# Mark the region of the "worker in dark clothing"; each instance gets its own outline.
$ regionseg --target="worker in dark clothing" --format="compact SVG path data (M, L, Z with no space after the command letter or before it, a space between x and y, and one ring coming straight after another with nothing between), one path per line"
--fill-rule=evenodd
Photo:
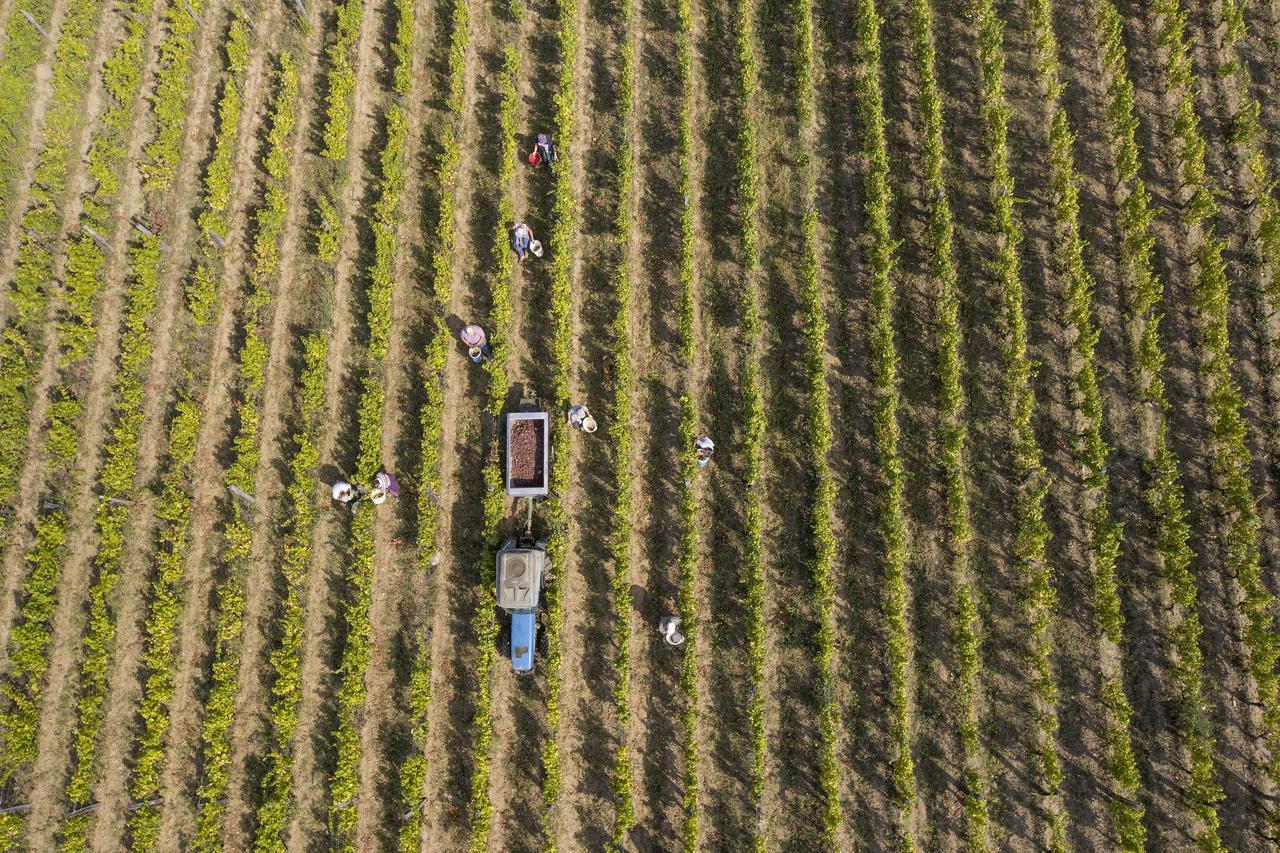
M545 163L554 172L554 165L558 157L555 147L550 135L543 133L537 134L534 153L537 157L530 157L535 166L539 163Z

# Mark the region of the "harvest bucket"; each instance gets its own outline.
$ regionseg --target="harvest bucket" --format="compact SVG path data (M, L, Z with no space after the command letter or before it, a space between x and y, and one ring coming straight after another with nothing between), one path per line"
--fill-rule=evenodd
M585 433L594 433L597 429L597 423L595 419L589 415L587 415L582 422L582 428Z
M535 166L539 164L541 160L539 152L536 149L529 154L528 159L529 164Z
M541 243L536 240L532 240L529 247L530 251L537 257L542 257L543 253L543 248Z
M468 350L468 354L473 361L479 363L481 360L482 351L480 347L472 345Z

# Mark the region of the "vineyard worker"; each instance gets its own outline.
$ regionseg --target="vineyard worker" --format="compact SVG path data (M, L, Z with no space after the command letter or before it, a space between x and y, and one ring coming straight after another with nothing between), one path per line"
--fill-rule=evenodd
M548 134L542 133L538 133L536 139L535 152L538 156L539 161L547 164L550 170L554 172L554 165L558 157L554 144Z
M339 480L333 484L332 491L332 496L334 500L350 508L352 512L355 512L355 508L360 498L359 492L348 482L344 480Z
M681 617L675 616L662 616L659 621L658 630L667 644L674 646L678 646L684 643L685 639L684 635L678 631L681 621Z
M492 358L492 351L487 341L487 337L481 326L470 324L463 328L460 334L460 339L468 348L468 354L475 363L479 364L486 358Z
M513 229L513 246L519 261L523 261L528 253L533 242L533 232L526 223L517 223Z
M714 443L710 437L704 435L696 440L695 445L697 456L697 465L701 468L705 468L709 462L715 448Z
M582 429L585 421L589 416L589 411L585 405L577 404L570 407L568 411L568 421L570 426L575 429Z
M393 475L381 470L375 477L374 486L370 493L370 498L375 505L383 504L388 496L399 497L398 483Z

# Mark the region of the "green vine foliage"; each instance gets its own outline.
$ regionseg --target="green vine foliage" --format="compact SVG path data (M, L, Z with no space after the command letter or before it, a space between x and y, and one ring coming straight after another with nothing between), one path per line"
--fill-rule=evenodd
M1084 243L1080 231L1079 179L1072 152L1074 139L1062 101L1064 87L1059 66L1059 48L1053 26L1053 0L1033 0L1029 5L1036 39L1037 71L1049 105L1050 179L1053 187L1055 231L1052 248L1053 272L1065 287L1068 307L1067 320L1074 333L1073 350L1074 365L1070 382L1083 426L1072 444L1073 457L1086 473L1080 504L1090 545L1094 584L1092 602L1094 616L1101 629L1103 705L1107 713L1103 737L1107 750L1103 763L1121 796L1108 798L1113 830L1121 849L1138 853L1146 847L1145 810L1139 799L1142 787L1130 733L1132 708L1124 691L1125 677L1123 654L1124 621L1116 572L1123 527L1114 519L1108 502L1110 449L1103 434L1104 416L1095 353L1099 332L1093 316L1093 280L1084 264Z
M1230 281L1227 274L1226 240L1216 235L1214 224L1220 214L1218 198L1205 173L1205 143L1196 109L1197 88L1186 30L1186 13L1178 0L1157 0L1152 7L1162 25L1157 39L1164 59L1164 83L1178 103L1173 129L1173 147L1187 200L1182 213L1187 228L1196 279L1193 301L1197 316L1197 330L1203 358L1198 362L1211 447L1211 464L1220 504L1215 510L1224 552L1223 574L1236 579L1243 593L1244 642L1248 655L1248 669L1257 689L1268 756L1266 771L1273 782L1280 782L1280 677L1280 638L1277 634L1277 601L1264 582L1259 543L1262 527L1251 480L1252 459L1240 391L1233 374L1234 364L1229 326ZM1226 36L1233 45L1242 36L1244 20L1236 5L1228 0L1225 9ZM1247 105L1234 122L1235 133L1247 135L1254 124ZM1272 807L1268 819L1280 823L1280 811Z
M1013 433L1012 479L1019 484L1014 500L1014 557L1016 574L1029 579L1025 605L1031 628L1031 686L1036 706L1034 716L1038 734L1034 757L1041 787L1047 800L1048 844L1051 850L1066 850L1066 817L1059 802L1063 775L1058 748L1058 690L1052 662L1052 629L1058 603L1052 569L1045 551L1049 531L1044 516L1044 503L1050 484L1034 428L1035 397L1032 383L1033 367L1027 351L1027 333L1019 255L1022 232L1014 214L1014 184L1009 165L1008 122L1010 111L1004 89L1003 24L990 0L980 0L977 7L981 107L986 125L992 179L991 188L995 230L1001 237L992 269L1002 293L1004 320L1008 333L1004 351L1005 391Z
M1168 443L1167 404L1162 377L1164 359L1159 325L1163 285L1154 272L1153 200L1140 174L1134 87L1128 73L1122 17L1112 3L1101 2L1096 24L1108 78L1106 119L1117 162L1121 279L1130 305L1128 321L1132 329L1131 378L1154 437L1145 460L1149 483L1145 493L1153 520L1156 549L1160 557L1162 578L1169 584L1173 607L1168 618L1179 737L1190 758L1192 782L1187 797L1201 825L1196 844L1203 850L1221 850L1216 804L1224 795L1214 776L1214 740L1203 695L1203 658L1199 643L1202 630L1199 619L1197 581L1191 570L1190 529L1178 461Z
M937 76L931 0L913 0L911 10L912 49L917 72L922 82L918 103L924 124L923 147L925 196L930 198L928 238L929 269L938 286L937 315L937 363L942 441L939 463L943 473L946 505L946 526L951 552L954 589L953 614L956 650L957 685L954 696L960 722L959 738L963 752L966 823L965 846L972 853L989 849L990 811L984 753L980 736L981 669L980 622L976 585L971 566L973 532L969 496L968 454L969 436L965 417L966 399L962 381L962 328L960 318L960 283L954 255L954 217L946 191L942 99Z
M505 517L505 497L502 473L495 458L484 465L483 476L485 487L481 541L486 543L475 571L479 593L473 624L478 648L475 676L479 688L473 720L474 754L469 801L470 826L469 849L472 853L484 853L494 812L489 793L489 773L493 744L492 696L491 689L499 628L496 613L496 593L491 582L501 523ZM492 305L487 328L492 328L493 357L484 363L490 382L486 411L496 418L501 414L509 385L505 364L506 342L512 326L512 294L515 273L508 235L515 218L514 203L510 192L517 155L519 93L516 86L520 71L519 54L510 45L505 49L500 113L499 186L503 189L498 202L499 214L493 239L494 272L491 294ZM544 797L548 797L554 768L545 766L549 781L544 782Z
M251 494L255 491L262 401L269 351L260 331L270 325L272 297L275 291L276 258L287 212L288 155L291 150L297 110L298 80L291 53L280 57L278 92L268 136L266 203L257 212L248 317L239 359L240 402L238 406L239 431L234 442L234 456L227 472L227 483ZM226 791L231 772L231 729L235 708L235 695L245 598L243 568L249 560L254 536L253 515L233 500L230 519L225 530L221 558L226 574L216 590L217 620L212 680L202 734L203 772L197 795L199 806L194 846L200 850L219 850Z
M682 487L679 492L679 556L680 582L678 604L685 640L679 684L685 701L682 723L683 783L684 787L682 833L683 849L688 853L698 850L700 805L698 735L699 686L697 668L699 612L694 588L698 566L697 539L697 503L693 485L697 469L693 449L699 420L693 376L696 272L695 202L686 201L681 211L679 269L678 355L686 370L680 399L679 442L684 451L680 458ZM677 68L681 94L678 128L679 196L687 200L695 199L693 180L694 135L692 109L695 82L693 75L693 0L678 0Z
M56 305L54 355L61 370L54 388L49 389L42 457L47 481L60 503L70 499L64 493L74 471L81 429L82 404L73 381L75 367L89 360L98 336L100 252L87 235L64 245L61 205L66 195L70 168L90 70L88 59L103 6L92 1L72 4L64 16L52 67L52 95L35 164L28 207L22 217L23 236L16 261L14 293L31 299L15 299L21 316L39 304ZM35 525L35 545L26 555L19 609L6 651L7 665L0 683L0 787L7 795L22 789L37 752L37 729L67 531L68 511L60 510L40 515ZM0 423L13 428L12 439L17 449L26 447L26 408L34 390L30 385L44 351L38 337L44 324L34 316L22 316L16 326L6 329L0 357L15 376L7 378L0 401ZM0 841L18 842L25 822L21 813L0 816ZM13 497L20 454L5 461L4 497ZM60 285L49 283L60 275ZM9 539L5 524L2 539Z
M906 580L907 549L905 513L905 473L900 455L898 359L894 337L894 272L896 247L890 228L891 195L881 82L881 18L873 0L860 0L855 10L858 50L856 59L862 71L855 96L863 136L862 149L868 163L863 186L865 226L870 236L865 255L870 274L871 325L869 339L873 392L873 440L879 461L881 482L878 528L884 553L882 599L888 646L891 764L890 768L898 836L894 845L903 852L917 849L910 826L916 795L915 770L911 752L911 703L909 688L913 652L907 619L909 593Z
M421 414L422 434L422 474L424 483L418 502L418 547L420 567L425 574L433 569L439 513L433 495L440 493L443 444L444 389L441 381L453 337L445 320L454 275L453 254L457 240L457 212L455 200L462 157L458 137L463 108L466 57L469 41L469 12L466 0L453 0L449 57L448 114L441 130L439 170L439 211L435 229L435 249L432 257L430 338L424 367L426 396ZM401 791L409 816L400 830L399 845L402 853L418 853L422 820L421 808L429 768L425 754L431 693L431 651L427 636L420 636L410 687L410 705L415 748L401 771Z

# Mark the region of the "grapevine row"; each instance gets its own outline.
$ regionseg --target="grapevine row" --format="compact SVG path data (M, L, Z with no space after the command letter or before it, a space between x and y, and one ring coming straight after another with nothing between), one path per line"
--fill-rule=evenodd
M280 58L279 89L268 137L266 202L258 211L248 303L250 308L239 353L238 380L242 395L237 406L238 429L233 448L234 456L225 476L228 485L253 494L259 457L259 426L269 347L261 335L270 324L272 295L276 285L278 248L287 217L289 162L297 110L298 80L291 53L284 53ZM227 574L216 590L217 622L212 680L202 734L202 781L197 792L199 807L194 845L199 850L218 850L231 757L230 733L235 707L235 695L244 608L243 566L248 563L253 541L253 516L238 500L232 502L232 516L225 527L221 558Z
M1196 278L1194 302L1197 311L1199 342L1207 358L1199 364L1211 442L1211 466L1220 490L1223 536L1226 546L1225 575L1237 579L1244 594L1243 608L1247 621L1244 636L1249 670L1258 690L1257 702L1263 709L1263 731L1268 754L1267 773L1273 782L1280 782L1280 678L1275 669L1280 656L1280 639L1276 633L1276 600L1263 581L1259 545L1261 523L1250 481L1251 456L1247 442L1247 429L1242 413L1243 401L1234 377L1228 324L1229 286L1225 257L1226 241L1216 235L1213 223L1219 213L1219 203L1205 173L1205 144L1196 110L1196 86L1185 29L1186 15L1177 0L1155 0L1153 11L1161 22L1158 41L1164 53L1163 74L1168 90L1179 101L1173 127L1174 154L1183 190L1190 194L1181 214L1188 231Z
M0 209L11 212L23 161L31 154L24 128L34 90L35 77L33 70L45 52L47 38L28 19L24 11L43 28L49 27L55 0L35 0L31 3L14 4L5 27L5 48L0 61L0 139L4 152L0 159Z
M66 168L71 155L69 135L74 124L64 122L70 99L78 106L80 92L71 68L85 62L85 16L98 12L93 3L79 3L66 23L67 32L55 48L55 73L64 77L48 120L56 121L62 113L63 127L45 127L31 187L32 196L21 220L23 232L18 252L15 276L6 296L15 313L0 341L0 435L0 505L10 505L16 493L18 478L28 440L28 417L36 375L44 352L47 312L54 299L49 282L54 252L49 244L62 228L56 205L66 187ZM28 78L45 42L15 8L9 24L10 46L0 62L0 136L7 154L0 158L0 196L9 204L21 159L28 153L19 124L25 120L33 82ZM0 517L0 546L9 540L11 516ZM47 15L49 3L37 14Z
M362 15L362 0L347 0L337 8L336 37L334 43L327 49L330 69L327 82L328 89L326 109L326 121L323 133L324 145L322 152L325 157L339 164L346 159L350 120L356 83L356 74L353 55L359 39Z
M167 34L160 46L160 55L155 75L155 86L151 98L157 129L154 140L145 150L147 157L140 165L146 190L162 191L170 188L175 176L182 149L181 142L186 116L189 77L195 46L192 39L199 26L194 18L202 12L203 0L185 4L174 1L165 5L164 26Z
M177 632L182 609L185 556L190 533L196 442L203 422L202 405L188 390L181 391L169 432L170 464L164 476L156 512L163 525L147 609L143 665L147 674L140 711L144 729L135 741L136 757L128 784L132 801L148 801L130 814L128 823L133 849L153 849L159 831L160 803L149 802L157 796L163 770L169 722L168 706L173 693ZM203 185L204 205L196 221L206 233L200 258L186 285L187 306L197 326L209 324L220 301L220 249L214 241L226 234L225 215L230 195L222 188L227 174L216 166L239 145L240 93L248 57L248 26L243 10L237 7L227 35L228 76L217 108L219 118L213 157Z
M890 769L899 850L916 850L910 823L916 796L915 771L911 753L911 714L910 683L913 653L907 621L909 591L906 580L907 549L905 511L905 474L900 454L898 359L894 336L894 271L896 246L890 231L890 210L892 206L881 77L881 20L874 0L859 0L854 13L860 72L855 105L864 130L863 155L868 163L864 181L864 220L870 239L866 254L870 277L871 322L870 351L873 393L873 439L879 461L883 492L880 504L878 526L884 552L882 603L888 634L890 734L892 745Z
M285 588L279 643L269 658L273 677L270 710L272 734L259 781L260 800L255 816L254 849L283 851L290 817L295 741L302 698L301 666L303 653L305 589L313 556L313 534L317 517L315 503L319 481L320 445L327 413L325 389L329 334L311 331L301 340L302 364L299 399L299 423L291 436L296 448L290 463L291 480L285 496L290 518L283 539L281 573ZM336 40L329 50L330 67L325 80L330 92L323 128L324 156L331 159L330 149L337 143L345 153L350 103L333 101L333 92L354 93L354 69L349 58L359 36L361 10L358 2L339 8ZM342 229L341 215L326 193L315 197L320 226L311 234L318 261L328 268L336 264ZM333 197L339 197L347 179L337 160L327 171ZM339 319L329 317L330 333ZM341 82L349 74L350 82Z
M757 851L764 851L766 844L762 822L767 752L764 675L766 648L765 607L765 580L762 553L763 514L760 484L765 428L765 415L757 355L762 339L756 283L760 267L758 224L760 186L756 140L755 102L757 93L755 14L752 0L734 0L733 9L740 123L736 148L738 212L740 226L739 243L742 258L741 325L744 353L741 387L744 397L744 440L746 499L744 542L745 557L749 699L748 714L753 756L750 772L752 807L758 817L753 828L753 845Z
M1201 849L1220 849L1216 804L1224 794L1214 778L1214 741L1203 696L1203 658L1199 643L1202 628L1199 620L1197 580L1191 570L1190 530L1178 462L1168 441L1168 406L1162 375L1164 364L1158 307L1163 298L1163 284L1154 272L1153 199L1140 173L1135 91L1126 66L1127 56L1121 16L1111 2L1101 2L1096 22L1107 75L1106 122L1115 152L1118 177L1116 195L1120 244L1121 280L1127 293L1129 322L1134 331L1130 368L1138 402L1155 436L1145 458L1149 483L1145 495L1155 526L1154 536L1163 578L1170 586L1174 607L1171 612L1172 673L1180 739L1190 758L1191 785L1186 795L1202 826L1196 840Z
M1063 776L1057 745L1059 723L1057 713L1058 689L1052 663L1052 628L1057 602L1052 569L1045 552L1049 531L1044 516L1044 503L1050 484L1034 429L1035 396L1032 381L1033 367L1027 351L1027 328L1018 251L1021 240L1020 227L1014 216L1014 182L1009 168L1008 121L1010 112L1004 90L1003 24L990 0L980 0L977 9L981 109L985 119L992 174L991 193L999 245L993 267L1000 287L1008 336L1003 354L1007 397L1013 431L1012 481L1019 484L1014 500L1014 574L1030 579L1025 606L1031 629L1032 686L1036 740L1033 750L1041 790L1046 798L1050 849L1065 849L1066 819L1058 802Z
M632 628L631 553L635 506L632 485L636 473L633 458L632 425L634 382L630 326L633 297L630 257L633 227L634 155L632 135L637 58L634 33L635 13L633 0L621 0L621 24L623 36L616 117L620 129L616 146L618 166L617 186L618 204L614 221L614 242L620 257L612 280L615 303L612 352L614 400L609 436L616 453L614 479L616 494L613 516L611 554L613 561L612 592L618 646L614 662L616 678L613 695L620 737L614 763L612 784L617 803L612 843L620 848L636 821L631 763L627 740L631 719L630 641Z
M695 230L694 157L693 101L695 88L693 53L693 0L678 0L677 70L681 93L678 124L679 194L685 201L681 211L679 280L678 357L685 374L681 383L679 431L680 465L679 520L680 539L678 548L680 576L678 604L685 641L681 667L680 685L684 698L682 755L684 762L682 773L684 788L682 834L683 849L688 853L697 850L699 829L698 727L699 699L697 641L700 618L695 587L698 564L697 539L697 503L693 486L697 465L691 450L696 439L699 419L692 368L695 356L695 286L697 251Z
M1222 48L1227 57L1218 71L1234 89L1236 100L1234 106L1228 106L1230 140L1234 146L1239 174L1239 198L1250 212L1250 230L1246 239L1246 261L1251 264L1253 313L1262 347L1258 369L1266 388L1261 414L1264 444L1272 456L1272 465L1276 465L1276 443L1280 438L1280 425L1275 414L1276 380L1280 375L1280 336L1270 330L1267 318L1280 313L1280 203L1273 193L1275 174L1265 152L1265 131L1260 120L1261 104L1253 92L1253 79L1241 47L1248 31L1243 7L1235 0L1224 0L1220 7L1221 28L1224 34Z
M474 732L474 757L469 798L470 829L469 848L473 853L484 853L494 810L489 795L489 768L493 747L492 684L499 628L496 615L496 593L491 581L500 527L505 515L505 497L502 472L495 458L485 463L483 474L485 489L481 541L486 543L476 569L479 592L473 627L477 642L476 682L479 687L472 725ZM519 93L516 86L520 71L519 54L509 45L505 50L501 88L499 169L497 185L500 189L493 247L494 265L491 292L492 305L489 318L494 356L484 363L491 383L485 409L493 418L500 418L509 386L504 357L507 335L511 327L514 269L508 237L509 224L515 221L514 201L510 192L517 152ZM522 11L519 0L513 0L513 11Z
M464 109L466 59L469 40L469 15L467 0L453 0L449 50L449 86L446 101L448 112L441 126L439 167L439 208L432 261L431 295L434 308L424 370L426 395L422 411L422 480L418 508L418 538L419 566L424 574L432 570L440 514L433 495L439 494L443 445L444 387L441 382L453 337L444 318L451 301L451 284L454 276L453 255L457 240L457 212L455 199L462 159L458 136ZM410 711L415 749L401 771L402 800L409 806L408 817L400 832L401 853L415 853L419 849L422 815L421 807L428 770L425 752L426 748L431 675L431 648L425 631L418 641L417 658L410 681Z
M819 773L823 796L823 842L830 847L841 837L843 817L839 794L838 727L839 723L834 566L837 552L833 520L836 488L827 459L834 438L825 366L827 323L818 268L817 165L814 161L815 107L814 65L814 16L812 0L798 0L796 7L797 49L796 70L798 123L803 143L800 147L800 165L804 181L803 252L800 270L803 290L806 377L810 419L809 460L815 479L813 496L814 586L819 608L816 663L820 681L819 731L821 746Z
M1103 435L1104 416L1095 353L1099 332L1093 313L1094 282L1084 264L1084 244L1080 232L1079 178L1072 153L1074 138L1062 100L1064 90L1059 63L1059 48L1053 25L1053 0L1033 0L1029 5L1036 42L1037 72L1049 106L1050 179L1053 199L1054 233L1051 262L1056 275L1066 284L1067 319L1073 334L1074 368L1069 381L1084 425L1072 443L1072 456L1085 472L1080 507L1089 543L1093 574L1092 611L1100 628L1102 701L1105 712L1103 739L1106 749L1102 763L1119 795L1107 798L1113 827L1121 849L1138 853L1145 849L1144 807L1138 799L1142 787L1129 729L1133 709L1125 692L1124 621L1117 578L1117 567L1123 530L1110 509L1108 464L1112 453Z
M62 254L63 215L58 209L65 196L77 125L82 121L83 94L90 72L88 56L102 6L86 0L69 8L55 51L53 74L54 95L47 116L31 189L31 205L22 217L23 236L17 260L16 289L22 293L44 291L39 300L57 311L49 356L56 357L60 380L49 392L49 403L45 413L44 488L62 492L69 482L77 455L82 403L75 387L76 368L92 355L97 337L100 278L92 267L81 266L78 261L92 260L81 252ZM0 686L0 785L13 792L23 781L37 754L37 726L70 511L61 509L41 515L36 523L34 548L25 555L27 573L21 588L22 605L5 651L7 664ZM31 349L31 361L15 364L16 371L33 380L44 347L37 345ZM0 819L0 839L20 833L23 816L10 814ZM30 401L32 388L26 387L22 395ZM5 344L22 340L5 335Z
M116 625L111 603L119 578L131 508L125 502L135 491L138 439L144 421L145 381L154 348L162 244L156 235L146 235L129 251L126 308L118 371L113 385L114 424L99 478L100 499L94 516L99 548L95 558L96 577L89 591L89 618L80 665L72 771L67 793L73 807L89 804L99 773L97 747L108 683L108 668L115 644ZM123 135L132 119L126 94L131 88L136 99L141 86L145 19L150 15L154 0L136 0L125 38L108 64L106 79L116 103L108 109L103 123ZM177 101L160 105L162 70L153 100L157 121L155 140L146 150L153 159L176 163L188 97L186 86L167 91ZM84 849L92 816L87 813L69 818L61 832L61 848L67 851ZM161 54L173 55L176 43L190 40L187 32L172 29L161 44ZM105 172L91 151L91 168L102 186L107 186ZM123 153L111 146L104 149L103 158L117 157ZM156 147L162 138L174 151Z
M392 298L395 281L394 263L399 249L397 231L407 160L408 116L399 99L410 96L415 0L397 0L395 93L400 97L387 108L387 135L381 153L381 184L372 215L375 249L369 290L367 367L359 407L359 448L355 472L359 482L371 482L380 469L385 402L385 362L389 349L392 320ZM352 533L355 549L346 577L356 595L346 608L347 635L339 669L337 763L330 792L332 821L343 849L352 849L357 812L354 806L359 780L360 742L359 719L365 699L365 675L372 647L372 627L369 620L375 557L375 506L368 502L356 511Z
M328 355L326 334L313 332L305 336L301 344L303 366L300 382L299 423L292 437L297 447L290 464L291 481L286 496L289 521L283 537L281 574L285 588L279 644L271 653L272 687L270 745L263 759L263 772L259 785L260 800L255 816L254 849L264 851L284 852L288 822L293 760L293 746L302 691L300 666L303 640L304 591L311 559L311 536L316 514L315 499L318 486L319 437L326 419L325 370Z
M913 0L911 7L912 50L921 86L918 102L925 126L922 141L925 197L930 199L928 235L929 269L938 286L937 319L939 401L941 429L940 466L943 472L947 531L952 560L957 680L955 699L960 723L958 732L962 753L966 818L965 843L970 851L986 850L990 813L980 727L981 684L980 617L971 560L973 533L969 496L968 455L970 441L966 418L966 397L962 382L962 330L960 318L960 287L954 251L954 216L946 193L942 100L937 77L931 0Z
M576 76L578 45L579 0L557 0L557 50L560 60L553 124L558 139L571 150L556 169L550 238L551 312L553 362L552 391L554 411L563 412L568 409L570 376L572 243L576 228L576 196L573 185L572 151L576 116ZM558 734L559 726L564 605L559 589L551 589L545 593L547 611L546 700L548 737L542 749L544 814L543 831L548 852L556 849L552 806L558 802L562 786ZM563 418L551 418L550 498L546 501L548 530L546 553L551 565L564 567L568 558L567 523L561 498L569 478L569 434Z

